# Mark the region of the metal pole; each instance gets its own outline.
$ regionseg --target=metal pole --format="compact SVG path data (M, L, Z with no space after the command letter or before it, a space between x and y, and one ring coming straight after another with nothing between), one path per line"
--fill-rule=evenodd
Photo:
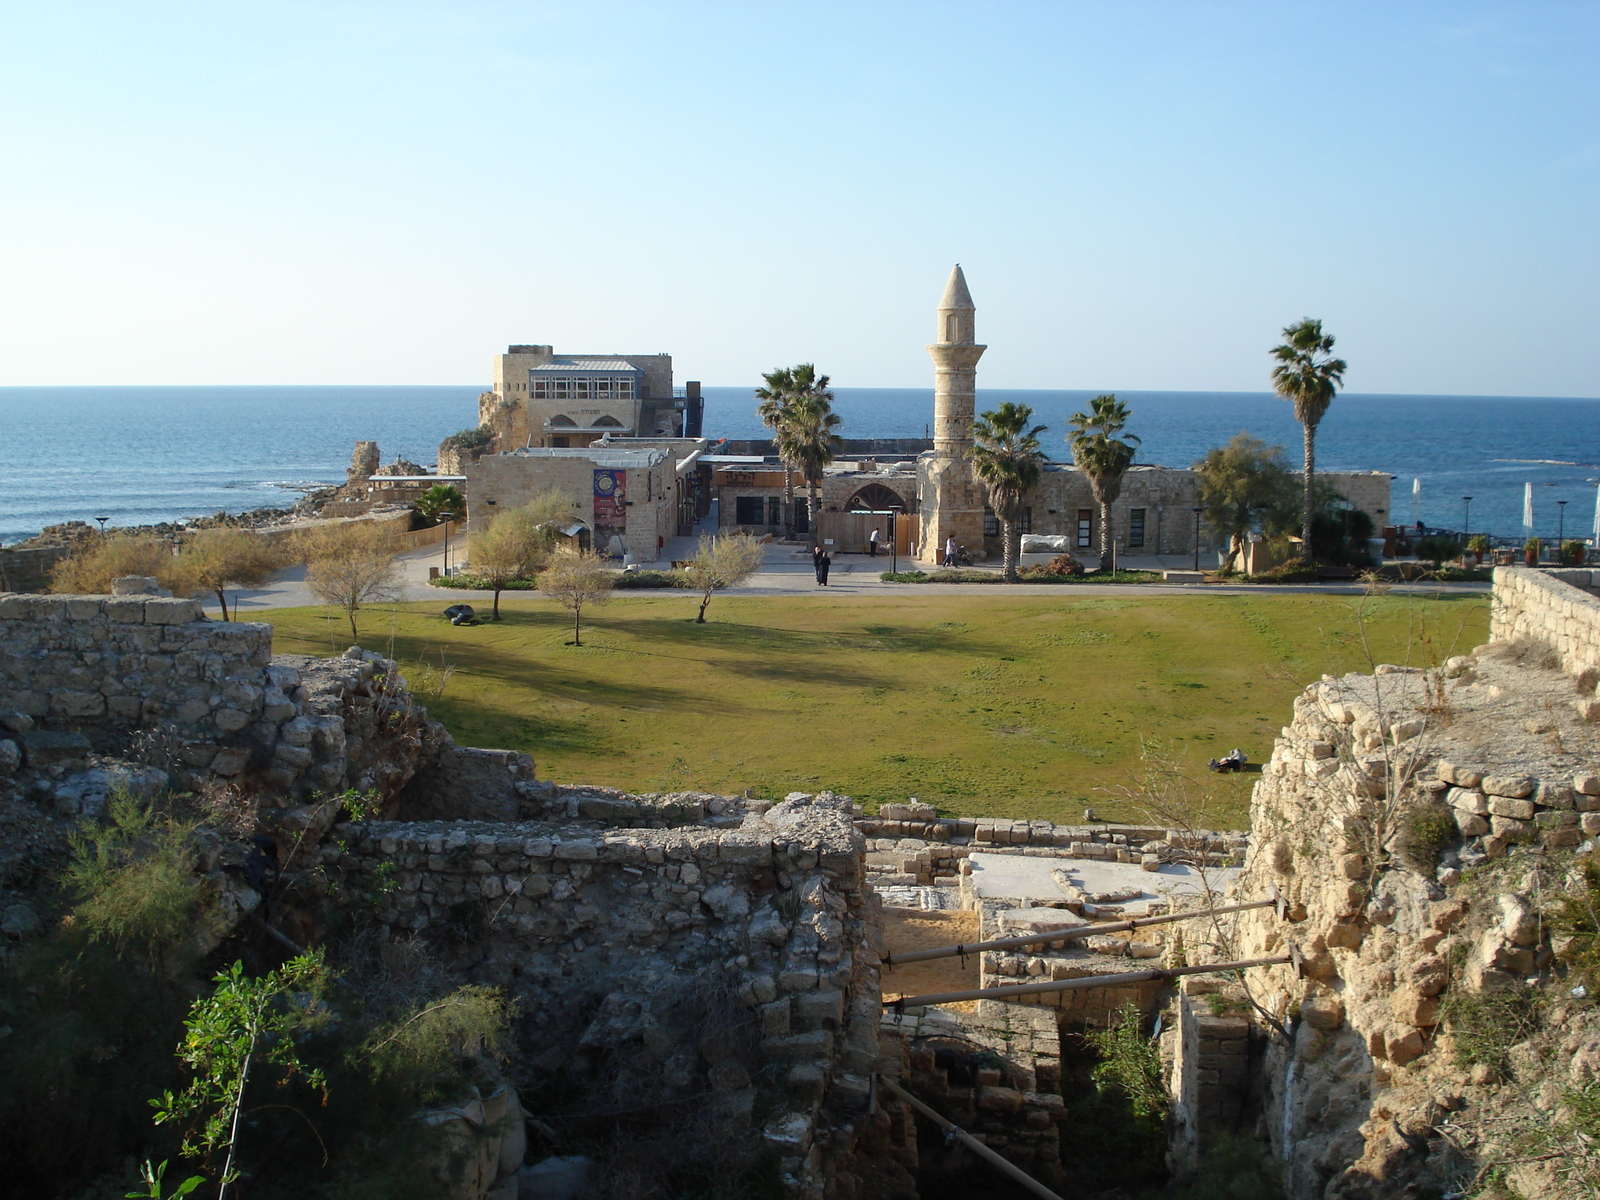
M1016 985L1003 985L991 988L909 997L883 1001L884 1007L897 1010L970 1000L989 999L1000 1000L1018 996L1125 985L1195 974L1235 971L1257 966L1290 964L1296 962L1297 954L1278 957L1185 967L1151 969L1143 971Z
M1193 510L1195 517L1194 542L1194 569L1197 573L1200 569L1200 519L1203 509L1196 506Z
M1473 497L1469 495L1463 496L1464 506L1463 540L1470 538L1470 503Z
M982 1159L1014 1179L1024 1187L1047 1200L1064 1200L1061 1196L1032 1178L984 1144L948 1120L893 1081L881 1075L879 1079L892 1093L913 1106L916 1110L936 1123L946 1134L959 1140Z
M443 573L445 577L449 578L449 546L450 524L455 514L449 512L441 512L444 523L443 554Z
M1279 897L1207 909L1188 910L1159 916L1065 928L1045 934L1028 934L965 945L956 945L909 952L900 956L884 955L882 962L888 968L909 963L980 952L991 949L1017 948L1028 945L1057 943L1080 938L1191 919L1221 915L1281 905Z
M1569 501L1565 500L1557 500L1559 516L1558 529L1558 562L1560 557L1562 540L1564 540L1564 511L1565 507Z

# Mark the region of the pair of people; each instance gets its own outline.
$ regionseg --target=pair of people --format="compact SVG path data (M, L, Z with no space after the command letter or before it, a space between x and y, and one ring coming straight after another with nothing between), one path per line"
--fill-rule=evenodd
M1214 759L1209 761L1208 765L1210 770L1225 773L1229 772L1236 773L1242 770L1247 761L1247 757L1240 749L1236 748L1231 753L1218 760Z
M818 545L813 548L814 567L817 584L821 586L828 586L828 578L831 568L831 555L824 546Z

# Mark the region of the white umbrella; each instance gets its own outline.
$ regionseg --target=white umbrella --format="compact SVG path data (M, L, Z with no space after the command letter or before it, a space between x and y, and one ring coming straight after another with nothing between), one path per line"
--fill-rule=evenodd
M1419 520L1420 516L1420 501L1421 483L1420 478L1414 478L1412 490L1411 511L1411 516L1413 524Z
M1597 545L1600 545L1600 487L1597 487L1597 493L1595 517L1593 533L1596 540Z
M1523 526L1532 533L1534 527L1533 504L1533 488L1531 482L1525 484L1523 516Z

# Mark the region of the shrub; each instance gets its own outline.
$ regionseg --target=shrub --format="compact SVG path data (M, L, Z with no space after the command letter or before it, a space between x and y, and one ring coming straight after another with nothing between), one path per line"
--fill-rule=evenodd
M1467 549L1478 555L1487 554L1491 548L1491 540L1486 534L1477 534L1470 537L1467 542Z
M135 949L153 966L165 965L194 940L201 899L200 882L193 872L192 827L158 817L126 796L115 796L110 800L108 824L86 822L68 838L72 856L62 880L78 900L71 914L74 928L91 942L105 941L121 952Z
M1451 1032L1458 1061L1463 1066L1484 1065L1497 1076L1509 1075L1511 1068L1510 1050L1539 1031L1540 1003L1537 993L1520 990L1476 994L1452 988L1441 1002L1441 1017Z
M1588 549L1586 543L1580 540L1568 539L1561 544L1561 558L1564 563L1571 566L1581 566L1585 561Z
M440 447L461 450L469 450L490 444L493 439L493 431L487 424L476 427L462 430L444 439Z
M1280 565L1269 570L1245 577L1249 583L1313 583L1319 580L1319 570L1314 566L1310 566L1298 561Z
M1592 995L1600 994L1600 866L1591 858L1582 863L1575 886L1568 890L1559 900L1549 922L1553 932L1565 939L1560 945L1560 956L1572 969Z
M1092 1070L1097 1086L1112 1088L1124 1097L1138 1118L1159 1120L1168 1107L1168 1095L1163 1081L1160 1054L1155 1042L1144 1035L1142 1015L1136 1005L1128 1003L1118 1009L1114 1023L1108 1029L1086 1031L1085 1037L1101 1055L1101 1060Z
M619 573L614 586L619 589L658 589L685 586L683 571L638 571Z
M109 594L113 579L126 576L154 577L162 587L169 587L177 577L177 565L170 546L161 538L147 534L110 534L82 538L70 555L56 564L50 574L50 588L57 593L88 594Z
M1416 545L1416 553L1418 558L1431 562L1436 570L1445 560L1458 558L1462 552L1462 545L1457 539L1441 536L1431 536L1420 539Z
M1052 557L1044 566L1045 573L1055 575L1076 576L1085 574L1085 566L1070 554L1063 553Z
M1440 855L1456 840L1458 831L1451 809L1440 803L1425 803L1413 808L1404 816L1397 847L1401 858L1417 870L1431 874L1437 865Z
M1524 553L1528 555L1532 555L1536 561L1542 550L1542 539L1535 537L1531 537L1525 540L1523 547Z

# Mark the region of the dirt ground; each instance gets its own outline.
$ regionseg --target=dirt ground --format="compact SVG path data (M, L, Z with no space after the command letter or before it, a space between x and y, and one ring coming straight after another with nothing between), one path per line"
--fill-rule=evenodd
M884 909L884 933L885 947L889 955L977 941L979 936L978 914L974 911L925 911L909 909ZM955 956L893 967L884 972L882 981L883 999L975 989L979 986L979 960L977 954L968 954L965 959Z

